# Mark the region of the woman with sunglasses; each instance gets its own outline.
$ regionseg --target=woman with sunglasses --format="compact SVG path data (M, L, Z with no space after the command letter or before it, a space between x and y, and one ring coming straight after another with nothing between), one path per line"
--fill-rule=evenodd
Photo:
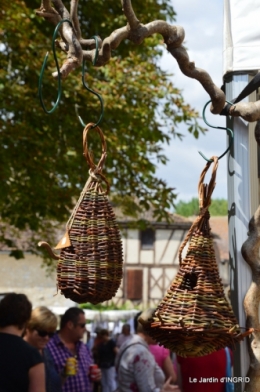
M36 308L32 311L30 320L28 322L24 338L25 341L34 347L38 349L43 358L45 364L46 386L46 392L62 392L62 384L60 375L56 371L52 359L51 355L48 350L46 346L50 339L55 333L57 328L58 321L56 315L52 312L45 306L41 306Z

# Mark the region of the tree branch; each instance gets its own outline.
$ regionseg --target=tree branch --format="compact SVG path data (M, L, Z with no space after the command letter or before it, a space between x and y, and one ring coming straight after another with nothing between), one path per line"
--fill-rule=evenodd
M51 6L51 1L49 0L42 0L42 1L41 5L39 9L35 11L36 13L36 15L43 17L48 21L54 24L55 25L57 25L61 19L61 18L57 11L52 7Z
M121 0L122 7L122 11L123 11L127 19L131 30L134 30L138 28L140 24L140 23L136 16L132 7L131 0Z
M210 96L212 101L211 109L210 109L213 114L219 114L222 110L225 104L225 100L226 100L224 92L215 85L212 80L208 73L202 69L196 68L194 62L189 62L189 57L186 51L182 46L176 48L174 44L168 44L167 48L171 54L175 57L183 74L191 78L193 78L199 81Z
M260 259L259 255L260 239L260 205L251 219L249 225L248 239L243 243L241 250L242 256L252 269L252 282L244 300L244 307L246 315L246 325L247 329L253 328L253 333L248 338L248 350L250 358L250 367L248 373L248 377L250 378L250 382L246 387L246 392L260 392L260 332L259 315L260 293Z
M99 50L95 65L100 67L108 63L111 57L111 51L117 48L123 40L128 39L134 43L139 45L147 38L156 33L161 34L167 47L167 49L176 60L182 73L187 76L198 80L209 95L212 102L210 111L214 114L219 114L225 106L226 98L224 92L214 84L209 74L204 70L196 67L194 62L190 62L188 54L186 50L182 45L185 34L182 26L172 26L162 20L157 20L144 25L137 18L132 7L131 0L121 0L122 10L126 17L127 21L127 25L112 32L109 37L103 40L99 39ZM42 0L40 9L35 11L37 15L43 17L48 21L57 25L61 19L71 19L73 26L72 28L68 23L63 23L60 30L62 41L57 41L57 46L62 50L67 53L67 58L60 69L62 78L66 78L73 70L81 65L83 60L89 61L93 62L96 53L95 44L92 39L82 39L81 34L80 25L77 14L78 8L78 0L71 0L70 14L61 0L52 0L54 8L51 8L51 0ZM229 116L239 116L247 121L252 122L260 119L260 101L247 103L238 103L230 107L229 112ZM57 78L59 72L54 72L53 76ZM83 50L82 47L87 47L89 50Z
M245 120L249 122L253 122L258 120L259 118L260 120L260 101L255 101L257 102L240 102L235 104L230 107L229 113L230 115L236 117L240 116L241 117Z
M70 15L74 28L78 40L82 39L81 38L81 32L80 25L77 12L78 10L78 0L71 0L71 4Z

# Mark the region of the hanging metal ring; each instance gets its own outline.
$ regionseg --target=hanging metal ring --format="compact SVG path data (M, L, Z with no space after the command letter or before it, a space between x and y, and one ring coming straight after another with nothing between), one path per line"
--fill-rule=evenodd
M55 43L56 36L58 32L59 28L62 23L67 22L72 26L72 22L68 19L64 19L59 22L55 28L52 40L52 49L56 66L58 74L58 94L57 99L53 107L49 110L48 111L43 101L42 90L42 82L44 71L45 70L49 52L46 53L41 69L40 74L38 88L38 92L41 105L43 109L47 114L51 114L57 107L60 101L62 92L61 79L61 75L59 66L56 54Z
M105 138L103 132L97 125L95 130L99 135L101 140L102 146L102 154L100 159L97 165L93 162L93 157L90 152L88 147L88 143L87 139L89 131L94 129L94 123L90 123L84 128L83 133L83 155L84 155L89 166L91 170L98 173L102 172L105 160L107 156L107 147Z
M222 129L227 131L229 136L229 145L225 152L218 157L218 161L220 159L227 154L231 147L233 143L233 132L230 128L217 126L214 126L208 123L207 119L206 121L205 113L207 106L213 101L209 100L205 105L203 111L203 119L204 121L209 127L217 129ZM203 153L199 151L199 154L208 162L213 162L213 160L211 159L207 159ZM230 104L229 100L228 102L227 100L226 102Z
M102 120L104 115L104 105L103 100L100 94L91 89L86 85L85 78L85 60L83 60L82 67L82 83L85 88L90 92L96 96L97 96L100 102L101 109L100 110L100 116L96 124L93 124L92 128L94 128L98 126ZM96 43L96 47L95 56L93 62L93 66L94 64L95 66L98 55L98 40L96 36L94 36L90 38L94 38ZM81 116L78 115L79 120L82 126L85 127L86 127L86 125L82 119Z

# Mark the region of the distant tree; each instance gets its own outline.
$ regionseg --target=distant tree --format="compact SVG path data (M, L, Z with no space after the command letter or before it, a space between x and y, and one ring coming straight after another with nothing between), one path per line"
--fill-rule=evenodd
M227 200L223 199L213 199L211 203L211 205L209 209L211 216L226 216L228 213L228 204Z
M198 199L196 198L192 198L191 201L188 202L180 201L176 204L175 211L176 214L187 217L191 216L198 215L199 211L199 206Z
M199 211L199 202L197 198L193 198L188 202L180 201L176 204L175 211L176 214L187 217L191 216L198 215ZM227 215L228 211L228 205L227 200L223 199L213 199L211 202L210 208L209 209L211 216L223 216Z

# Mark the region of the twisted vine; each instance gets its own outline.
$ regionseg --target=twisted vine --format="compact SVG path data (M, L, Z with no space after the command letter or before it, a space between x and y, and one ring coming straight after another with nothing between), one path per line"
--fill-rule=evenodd
M167 49L176 60L182 73L188 77L196 79L202 86L209 95L212 102L210 110L214 114L219 114L225 106L226 100L224 92L214 84L213 80L205 70L196 67L194 62L190 61L187 51L182 44L185 36L184 29L180 26L173 26L162 20L156 20L146 24L142 24L136 16L130 0L121 0L122 10L127 20L126 26L118 28L102 41L99 37L99 50L95 65L100 67L108 63L111 57L111 51L117 48L123 40L127 39L138 45L142 43L146 38L151 36L156 33L161 34L166 45ZM56 26L61 19L69 19L72 23L73 27L68 23L63 23L60 29L61 41L57 40L56 45L67 54L67 58L62 65L60 69L62 78L66 78L71 72L82 64L83 59L92 63L96 54L94 39L86 39L82 38L78 13L78 4L79 0L71 0L70 5L70 13L61 0L42 0L40 8L36 10L36 14L44 18L49 22ZM229 109L229 116L240 116L245 120L251 122L260 119L260 101L247 103L239 103L232 105ZM58 73L54 71L53 76L57 79Z

